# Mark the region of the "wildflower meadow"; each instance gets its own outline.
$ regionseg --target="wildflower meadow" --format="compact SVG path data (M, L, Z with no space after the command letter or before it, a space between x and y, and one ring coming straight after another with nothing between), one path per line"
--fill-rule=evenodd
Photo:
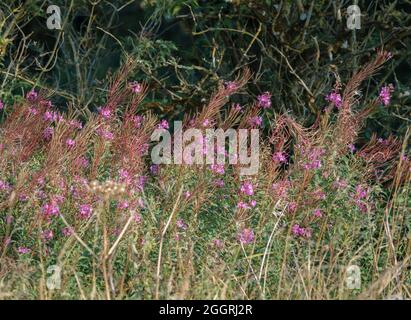
M311 23L299 15L287 27L287 14L277 12L285 28L306 30L310 49L303 49L261 12L275 11L274 1L170 1L117 1L110 5L56 1L61 11L51 28L46 22L50 14L40 2L15 7L7 1L1 5L0 126L0 299L144 299L217 299L248 300L297 299L411 299L411 210L410 105L404 92L410 88L395 71L411 59L400 42L381 41L372 35L366 41L366 29L344 31L352 49L327 48L332 31L322 30L318 39L309 34ZM310 12L311 20L324 11L345 29L345 22L337 22L336 9L307 1L288 2L282 9ZM192 52L171 38L163 38L168 20L190 22L179 31L194 48ZM122 29L119 15L136 6L145 13L135 31ZM54 36L40 39L36 24ZM363 29L372 13L359 1L365 15ZM270 36L281 38L279 47ZM214 13L219 8L226 20Z

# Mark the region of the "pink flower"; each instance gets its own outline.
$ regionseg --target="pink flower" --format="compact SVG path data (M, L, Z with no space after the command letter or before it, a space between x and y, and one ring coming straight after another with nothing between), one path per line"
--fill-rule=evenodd
M48 141L51 140L52 136L54 132L54 128L52 127L48 127L44 129L43 134L43 138Z
M315 217L320 218L322 217L322 214L321 210L317 208L318 209L315 209L313 213Z
M103 119L108 120L111 116L112 112L110 108L106 107L102 107L98 109L99 113L103 118Z
M191 196L191 192L189 191L185 191L184 194L185 199L187 199Z
M325 98L328 102L332 103L335 107L339 109L342 105L342 98L340 94L337 91L333 90L332 92L328 94Z
M154 175L158 175L159 171L159 165L155 164L154 164L150 166L150 172Z
M294 213L297 209L298 206L296 202L290 202L288 205L288 212L290 213Z
M38 93L33 89L27 93L26 98L27 100L32 101L36 100L38 96Z
M137 213L133 215L133 219L135 223L136 222L138 224L140 224L142 219L141 215Z
M83 156L81 156L76 159L76 164L81 167L83 168L87 168L89 164L89 162L87 158Z
M249 244L253 242L254 240L255 239L253 230L249 228L245 228L239 232L237 236L238 241L242 244Z
M71 126L75 128L80 130L80 128L81 130L83 126L81 122L77 120L71 120L69 123Z
M38 113L38 111L35 107L31 106L28 111L29 113L29 114L33 115L37 115Z
M348 185L348 183L344 180L340 180L338 177L337 179L333 184L333 188L338 189L345 189Z
M1 111L4 107L4 105L2 101L0 99L0 109Z
M146 176L139 176L136 180L135 185L137 189L137 190L141 191L143 190L146 183L148 179L148 177Z
M350 144L349 143L348 148L351 152L353 152L357 149L356 148L354 144Z
M131 117L133 118L131 118L134 123L134 124L136 128L140 128L144 119L143 118L142 116L138 115L134 116Z
M42 211L43 215L47 218L49 218L52 216L58 216L59 212L59 206L53 201L44 205L43 204Z
M294 235L296 236L300 236L302 233L303 228L302 228L297 224L295 224L293 225L291 230Z
M225 186L224 180L220 179L216 179L214 182L214 184L215 186L220 188L224 187L224 184Z
M103 138L103 139L108 140L113 140L114 136L115 135L111 132L102 128L100 128L97 130L97 134Z
M10 190L10 186L7 182L0 180L0 191L8 191Z
M70 148L74 147L76 143L75 142L73 139L69 138L66 140L66 146Z
M236 103L233 107L235 111L241 112L242 110L242 108L240 104L238 103Z
M92 213L92 209L91 205L85 204L83 204L79 206L79 214L81 218L86 219L90 218Z
M225 84L226 89L231 92L236 91L238 88L238 84L234 81L227 81Z
M61 230L61 231L63 235L67 237L71 235L73 232L73 231L70 227L66 227Z
M205 119L202 124L203 127L207 127L210 126L211 122L209 119Z
M130 86L133 93L141 93L142 91L142 85L136 81L135 81L131 83L130 82Z
M255 207L257 203L256 200L251 200L249 203L251 207Z
M354 194L355 199L362 199L366 198L368 193L368 189L367 188L360 185L357 185L355 189L356 193L355 196Z
M210 165L211 172L212 171L217 174L221 174L221 175L225 173L225 171L224 164L214 164Z
M268 92L264 92L264 93L260 95L257 97L258 103L258 105L265 109L271 107L271 94Z
M21 254L27 254L31 252L31 249L30 249L26 247L18 247L18 253Z
M129 208L129 204L128 201L122 201L118 203L117 208L121 210L125 210L125 209Z
M387 86L382 87L379 94L379 98L380 102L384 104L386 106L390 103L391 95L391 94L394 90L394 88L392 84L390 84Z
M252 126L254 126L258 127L262 125L262 117L260 116L256 116L254 117L250 117L252 118L248 119L248 123Z
M239 201L237 205L237 208L240 209L250 209L249 205L246 203L242 201Z
M291 230L294 235L294 236L299 237L311 238L311 230L308 228L304 228L297 224L294 224Z
M177 227L183 230L186 230L188 226L187 225L184 221L185 220L180 219L179 218L176 222Z
M274 153L272 157L273 161L280 163L285 163L287 162L287 158L285 153L283 152L278 152Z
M169 129L169 124L167 120L163 119L158 125L157 127L160 129Z
M240 191L245 194L250 196L254 194L254 191L252 183L248 181L245 181L240 187Z
M126 170L124 169L120 169L119 172L119 180L120 182L128 185L129 184L133 181L132 180L130 173Z
M52 230L45 230L41 233L43 234L41 235L44 241L48 241L52 239L53 238L53 234Z

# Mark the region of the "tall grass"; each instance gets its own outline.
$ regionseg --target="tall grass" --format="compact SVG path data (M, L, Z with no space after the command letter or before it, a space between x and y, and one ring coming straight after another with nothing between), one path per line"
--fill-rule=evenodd
M185 116L184 127L260 128L270 133L260 141L260 167L257 175L244 178L239 173L240 165L211 166L205 165L152 165L150 159L151 133L157 126L168 127L168 122L142 110L145 95L152 90L143 83L135 83L128 78L135 65L129 60L112 80L104 105L86 121L77 118L71 106L66 113L57 112L46 92L31 90L22 102L3 106L6 117L0 128L0 298L34 299L283 299L410 298L410 176L411 162L406 153L410 131L403 137L373 138L359 149L355 142L367 117L385 102L380 97L370 102L360 100L356 93L363 81L373 75L391 55L378 51L375 59L358 71L342 89L337 86L328 106L311 127L304 127L287 114L277 114L269 118L269 126L261 128L260 116L264 116L269 93L244 106L231 104L231 96L242 93L252 75L247 69L234 81L221 84L198 112ZM352 266L359 266L361 283L354 288L349 285ZM341 103L334 98L340 94Z

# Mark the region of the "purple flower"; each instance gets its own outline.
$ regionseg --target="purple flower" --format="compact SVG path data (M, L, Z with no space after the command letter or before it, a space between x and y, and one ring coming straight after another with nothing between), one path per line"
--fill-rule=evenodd
M98 111L102 118L106 120L110 119L112 112L110 108L106 107L100 107Z
M221 175L225 173L225 171L224 164L211 164L210 167L211 171L212 171L217 174L221 174Z
M81 130L83 126L81 122L77 120L71 120L69 123L71 126L75 128L80 130L80 128Z
M225 186L224 180L220 179L216 179L214 182L214 184L215 186L220 188L224 187L224 184Z
M183 230L186 230L188 226L187 225L184 221L185 220L180 219L179 218L176 222L177 227Z
M239 201L237 205L237 208L240 209L250 209L249 205L246 203L242 201Z
M73 139L69 138L66 140L66 146L70 148L74 147L75 145L75 141Z
M239 232L237 237L238 241L242 244L249 244L253 242L254 240L255 239L253 230L249 228L245 228Z
M56 204L57 203L53 201L44 205L43 204L42 211L43 214L46 218L50 218L52 216L58 216L59 212L59 206Z
M30 249L26 247L18 247L18 253L21 254L27 254L31 252L31 249Z
M348 185L348 183L344 180L340 180L338 177L337 179L333 184L333 188L338 189L345 189Z
M87 204L83 204L79 206L79 214L81 218L86 219L90 218L92 213L92 206Z
M167 120L163 119L158 125L158 127L157 125L158 129L169 129L169 124Z
M136 128L140 128L144 119L143 118L142 116L138 115L134 116L131 117L133 118L131 118L134 123L134 124Z
M150 166L150 172L154 175L158 175L159 171L159 165L155 164L154 164Z
M26 96L27 100L32 101L36 100L38 96L38 93L33 89L27 93Z
M254 191L252 183L248 181L245 181L240 187L240 191L245 194L250 196L254 194Z
M103 138L103 139L108 140L113 140L114 136L115 135L111 132L102 128L100 128L97 130L97 134Z
M0 180L0 191L8 191L10 190L10 186L7 182Z
M41 235L44 241L49 241L53 238L53 234L52 230L44 230Z
M137 222L135 223L140 224L142 219L141 215L137 213L133 215L134 222Z
M48 141L51 140L52 136L54 132L54 128L52 127L48 127L44 129L43 134L43 138Z
M135 81L131 83L130 82L130 86L133 93L141 93L142 91L142 85L136 81Z
M304 228L297 224L294 224L291 230L294 235L294 236L299 237L311 238L311 230L308 228Z
M322 217L322 214L321 210L317 208L318 209L315 209L313 213L315 217L320 218Z
M391 94L394 90L394 88L392 84L390 84L387 86L382 87L379 94L379 98L380 102L384 104L386 106L390 103L391 95Z
M66 237L70 236L73 232L72 228L68 227L66 227L61 230L62 234Z
M262 125L262 117L260 116L256 116L254 117L250 117L252 118L248 119L248 123L252 126L258 127Z
M360 185L357 185L355 189L356 192L354 196L356 200L357 199L363 199L367 197L368 193L368 188L364 187Z
M125 210L125 209L129 208L129 202L127 201L122 201L118 203L117 208L121 210Z
M231 93L232 92L236 91L238 88L238 84L234 81L227 81L225 84L226 89Z
M328 94L325 98L328 102L332 103L335 107L339 109L342 105L342 100L341 95L334 90L332 92Z
M4 105L2 101L0 99L0 110L4 109Z
M282 152L277 152L275 153L274 153L272 157L273 161L280 163L286 163L287 161L286 153Z
M264 93L260 95L257 97L258 103L259 106L265 109L271 107L271 94L268 92L264 92Z

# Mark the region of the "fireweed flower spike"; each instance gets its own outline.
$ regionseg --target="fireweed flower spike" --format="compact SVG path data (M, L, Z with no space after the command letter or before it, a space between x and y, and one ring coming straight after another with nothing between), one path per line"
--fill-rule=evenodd
M33 89L27 93L26 98L27 100L31 101L35 101L37 99L38 95L38 93Z
M391 95L391 94L394 90L394 88L392 84L390 84L387 86L382 87L379 94L379 98L380 102L386 106L390 103Z
M264 109L271 107L271 94L268 92L264 92L264 93L260 95L257 97L258 103L258 105Z
M241 185L240 190L243 193L250 196L254 194L254 190L253 186L251 182L247 181L248 182L245 182Z
M130 83L130 87L133 93L141 93L142 91L142 85L136 81Z
M158 125L158 129L169 129L169 124L167 120L163 119Z
M253 230L249 228L244 228L238 233L237 238L240 243L246 245L244 244L249 244L253 242L255 238Z
M325 98L328 102L332 103L335 107L339 109L341 107L342 103L342 98L340 94L336 91L334 90L328 94Z

